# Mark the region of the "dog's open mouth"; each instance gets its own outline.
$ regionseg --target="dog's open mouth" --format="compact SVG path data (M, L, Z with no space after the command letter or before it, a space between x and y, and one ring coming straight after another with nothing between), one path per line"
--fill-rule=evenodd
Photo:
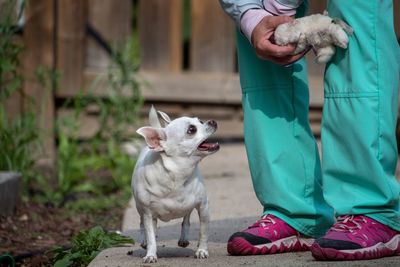
M216 141L216 143L209 142L208 140L204 140L198 147L199 152L200 151L204 151L213 152L219 150L219 145Z

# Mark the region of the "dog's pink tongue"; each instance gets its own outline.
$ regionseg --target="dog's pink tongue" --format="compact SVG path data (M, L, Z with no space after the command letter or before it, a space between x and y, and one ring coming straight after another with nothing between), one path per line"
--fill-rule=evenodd
M215 150L219 148L219 144L217 143L210 143L202 142L204 143L200 144L199 149L202 150Z

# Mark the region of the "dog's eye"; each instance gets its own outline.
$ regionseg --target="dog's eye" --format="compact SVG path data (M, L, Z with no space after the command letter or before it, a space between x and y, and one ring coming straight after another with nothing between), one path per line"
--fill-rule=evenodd
M187 134L194 134L198 131L197 130L196 126L192 125L190 125L187 130Z

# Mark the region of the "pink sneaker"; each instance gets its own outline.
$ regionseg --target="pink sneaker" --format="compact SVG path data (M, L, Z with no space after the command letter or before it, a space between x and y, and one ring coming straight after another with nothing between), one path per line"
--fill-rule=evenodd
M337 221L331 228L324 237L317 239L310 249L314 257L318 260L355 260L374 259L389 256L400 255L400 233L383 224L363 215L347 215L339 217Z
M228 253L232 255L248 255L271 254L287 252L293 252L310 250L308 249L315 240L311 238L300 237L300 235L297 231L282 220L270 214L264 216L254 224L247 229L233 234L228 241L227 248Z

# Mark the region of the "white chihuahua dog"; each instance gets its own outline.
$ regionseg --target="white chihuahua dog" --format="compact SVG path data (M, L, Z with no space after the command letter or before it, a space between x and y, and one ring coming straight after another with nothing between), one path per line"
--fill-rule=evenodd
M141 246L148 250L142 262L149 263L157 262L156 232L157 220L168 221L172 219L183 217L181 233L178 245L184 247L189 245L188 237L190 215L193 209L197 209L200 220L200 231L198 247L195 253L195 258L208 258L207 242L208 238L207 230L209 221L209 215L208 200L203 180L198 168L198 163L206 156L214 153L219 150L219 144L206 141L217 130L217 123L212 120L203 122L196 118L182 117L171 121L168 115L162 112L158 111L166 126L162 128L156 110L152 107L149 114L150 126L140 128L136 132L144 137L147 145L141 152L136 164L132 179L132 187L137 209L140 216L140 225L142 242Z

